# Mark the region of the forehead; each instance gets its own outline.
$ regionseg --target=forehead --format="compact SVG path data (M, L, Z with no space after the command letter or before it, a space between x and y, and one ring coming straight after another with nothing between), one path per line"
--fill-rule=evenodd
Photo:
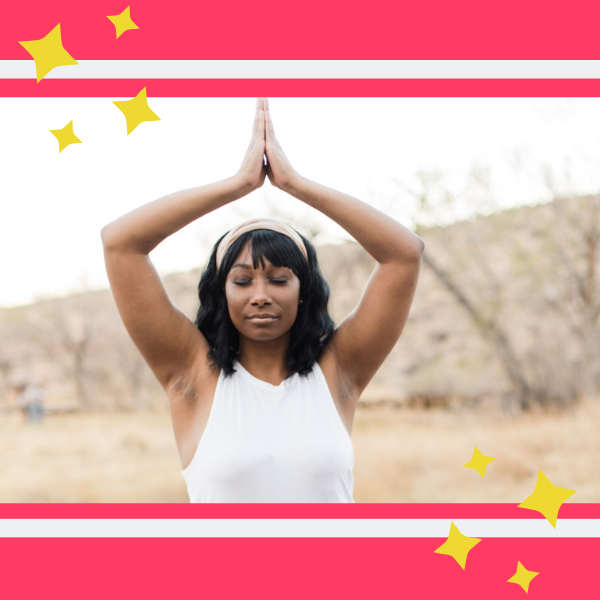
M254 268L252 262L252 251L251 240L246 245L240 252L236 258L231 268L231 271L236 270L253 270ZM263 255L266 270L273 269L278 269L276 268L291 270L287 267L275 267L267 257ZM258 270L262 270L262 266L259 260Z

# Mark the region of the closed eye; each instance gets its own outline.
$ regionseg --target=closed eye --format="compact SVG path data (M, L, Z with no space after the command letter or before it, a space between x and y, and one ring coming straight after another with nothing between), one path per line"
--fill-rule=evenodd
M242 281L234 281L233 283L237 284L238 285L246 285L250 283L250 280L246 280ZM274 283L283 284L287 283L288 280L287 279L283 279L281 280L270 280Z

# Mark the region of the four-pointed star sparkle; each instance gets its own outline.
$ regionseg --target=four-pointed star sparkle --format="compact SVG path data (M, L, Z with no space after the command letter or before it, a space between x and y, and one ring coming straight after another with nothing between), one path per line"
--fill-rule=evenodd
M130 13L130 7L128 6L120 15L106 16L114 25L116 29L116 38L119 38L120 35L126 31L130 30L139 29L139 27L131 20Z
M63 128L58 130L49 130L57 139L59 143L59 154L65 148L70 145L76 143L83 143L75 135L73 129L73 119Z
M564 502L577 491L558 487L552 484L540 469L534 492L523 502L519 506L519 507L537 511L543 514L555 529L559 509Z
M36 40L19 42L33 58L35 62L37 79L38 83L53 69L59 66L72 65L80 64L64 49L62 43L60 26L60 22L54 29L43 38Z
M528 593L529 584L533 578L540 573L529 571L518 561L517 571L507 582L515 583L519 585L523 588L526 593Z
M125 116L127 125L127 136L141 123L147 121L155 121L160 119L149 107L147 103L146 88L144 87L133 99L125 101L115 101L113 102Z
M471 468L475 470L484 478L486 467L496 458L483 455L475 445L473 456L471 460L463 466L469 468Z
M451 521L450 533L448 538L445 543L434 551L436 553L445 554L453 557L463 569L465 569L467 556L470 550L482 540L480 539L467 537L462 534L455 525Z

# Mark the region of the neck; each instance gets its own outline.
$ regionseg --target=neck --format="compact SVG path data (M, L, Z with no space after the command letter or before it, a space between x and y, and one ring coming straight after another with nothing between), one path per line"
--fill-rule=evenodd
M259 341L241 337L240 342L240 352L237 358L244 368L259 378L283 380L289 372L289 368L286 359L287 350L289 345L289 334L282 338L275 340L263 341Z

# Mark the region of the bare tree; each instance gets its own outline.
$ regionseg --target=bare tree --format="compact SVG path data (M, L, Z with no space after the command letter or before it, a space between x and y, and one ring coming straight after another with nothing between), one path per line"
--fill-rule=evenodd
M572 210L575 204L557 200L550 203L550 211L541 206L535 207L536 218L530 219L532 206L500 211L491 194L490 171L481 165L474 165L463 193L458 197L449 191L441 171L420 171L418 189L409 191L414 201L413 219L418 233L429 241L422 260L437 280L464 310L483 338L489 343L522 409L530 409L533 405L568 404L577 397L579 391L565 354L561 363L554 352L542 346L547 342L562 353L564 349L559 328L549 327L544 306L551 304L583 341L582 369L588 382L598 380L598 319L600 315L600 295L597 290L598 221L600 205L589 200L587 211L575 210L576 220L558 217L557 211ZM566 276L557 282L552 262L562 261ZM583 265L572 253L577 247L584 249ZM434 222L450 223L460 215L463 220L448 226L430 226ZM565 301L565 295L577 293L577 303ZM587 383L587 390L598 390L597 383ZM530 346L522 342L528 330ZM548 260L552 253L556 253L556 260Z
M566 324L579 347L579 367L578 372L579 386L582 393L591 397L597 396L600 391L600 284L598 276L598 265L600 258L600 195L590 195L578 198L570 197L557 198L552 204L555 220L554 226L546 232L546 250L554 265L554 285L546 287L544 298L547 304Z
M93 302L94 294L81 293L65 298L47 300L37 304L29 310L29 340L51 361L58 366L65 377L72 382L77 400L82 410L91 409L93 404L91 385L93 381L93 374L90 362L94 344L101 329L98 306Z
M440 244L429 244L422 260L439 282L464 310L484 339L488 341L518 397L519 404L522 409L530 409L535 393L530 386L524 366L513 347L510 335L500 317L504 309L503 290L504 286L492 264L493 260L486 246L489 242L481 227L483 220L465 221L462 226L428 227L423 223L450 223L477 211L491 212L496 208L490 190L490 171L483 165L477 164L472 167L465 190L460 199L446 187L444 172L423 170L417 172L418 189L407 189L415 201L412 217L417 233L427 239L427 229L434 229Z

